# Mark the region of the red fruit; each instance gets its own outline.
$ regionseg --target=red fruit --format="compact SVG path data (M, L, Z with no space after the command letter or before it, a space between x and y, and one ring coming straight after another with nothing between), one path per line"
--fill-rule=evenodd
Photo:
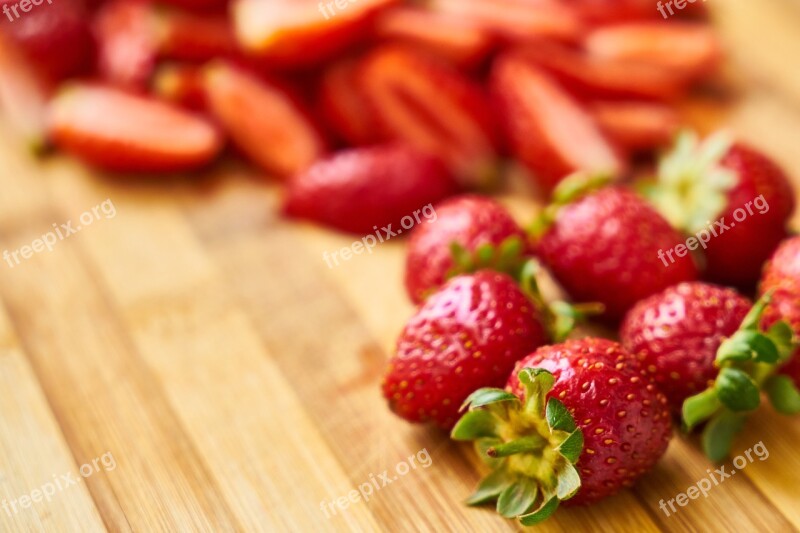
M761 283L761 293L771 290L793 290L800 286L800 237L793 237L783 241L774 253L765 267Z
M676 231L652 208L633 192L620 187L609 187L588 195L560 208L552 222L537 243L537 252L575 301L599 302L605 305L607 317L612 320L620 319L637 302L680 282L696 280L698 272L690 254L679 256L672 250L685 239ZM673 253L674 263L667 262L668 253Z
M470 393L481 387L502 386L515 363L526 354L546 342L547 338L539 312L508 275L489 271L480 271L474 274L457 276L429 298L409 321L398 339L396 352L390 361L381 387L390 407L397 415L410 421L421 423L432 422L446 430L456 421L459 408Z
M621 343L630 352L639 355L657 385L666 395L674 412L678 413L687 398L704 390L711 385L719 370L714 364L720 343L737 332L753 303L733 290L703 283L681 283L640 302L626 315L620 330Z
M153 85L152 90L155 95L162 99L193 110L203 110L207 107L203 85L203 77L201 68L196 66L187 64L167 63L159 66L153 78Z
M204 84L209 110L222 125L234 142L248 158L268 173L284 178L304 170L321 156L325 150L324 142L298 100L279 87L228 63L218 62L205 69Z
M228 4L228 0L161 0L161 2L173 5L191 11L222 11Z
M364 38L374 18L380 11L397 3L397 0L360 0L356 3L346 3L344 8L338 8L336 3L331 10L331 3L314 0L233 0L232 12L237 39L245 51L262 59L272 65L293 68L311 65L334 56Z
M51 103L49 118L49 135L56 145L91 164L110 170L163 172L187 170L203 166L212 160L221 149L222 139L217 130L203 119L153 99L133 95L108 87L80 84L63 89Z
M576 100L568 94L550 77L539 69L512 56L507 56L497 60L492 73L491 85L500 105L507 138L514 153L535 175L539 186L548 192L565 176L578 170L619 174L624 166L615 148L604 135L587 110Z
M503 206L494 200L484 197L468 195L450 199L435 207L435 218L414 228L409 244L406 259L405 285L412 301L419 304L433 291L445 283L448 276L456 267L451 249L452 244L456 243L470 254L475 254L479 248L494 247L497 252L504 243L515 238L521 245L526 242L526 235Z
M677 134L680 124L680 118L674 109L666 105L656 103L628 101L604 101L591 104L590 109L593 116L607 136L618 145L630 151L651 150L667 145Z
M637 479L650 470L664 453L671 437L671 420L666 397L659 391L637 359L618 344L604 339L588 338L540 348L534 353L518 362L505 388L522 398L525 391L518 377L520 371L525 368L548 370L555 378L555 384L546 397L561 400L574 419L584 438L583 449L575 466L581 478L581 490L567 503L574 505L591 503L631 486Z
M94 20L94 32L98 41L98 70L103 79L113 84L128 88L139 89L145 88L155 67L158 46L156 29L156 17L150 4L134 0L115 0L102 5Z
M3 19L0 29L11 41L20 48L41 73L53 80L57 80L85 72L90 69L94 54L94 43L87 22L87 16L83 3L77 0L45 3L41 2L37 6L27 2L28 12L21 10L20 2L9 0L2 0Z
M231 25L227 17L220 15L200 15L175 11L160 11L157 17L158 47L161 56L173 59L192 61L203 61L219 57L228 57L235 56L237 52L237 45Z
M381 241L402 233L413 226L424 208L457 192L457 187L451 176L439 160L434 157L402 145L383 145L374 147L346 150L318 162L306 171L296 176L288 184L286 211L289 215L314 221L342 230L372 237L375 232Z
M580 13L581 17L592 23L606 24L629 20L652 19L662 20L662 16L657 9L652 0L566 0L566 4ZM693 6L694 12L701 8ZM675 13L684 13L676 10Z
M361 69L361 80L366 98L379 119L395 138L438 156L447 162L458 176L463 176L467 183L484 183L492 181L496 172L495 135L494 119L486 98L481 89L449 66L414 50L397 47L384 47L373 52L365 59Z

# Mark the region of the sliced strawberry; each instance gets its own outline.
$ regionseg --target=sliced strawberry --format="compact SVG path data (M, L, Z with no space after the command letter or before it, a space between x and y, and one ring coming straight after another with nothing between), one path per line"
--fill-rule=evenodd
M193 169L207 164L219 153L223 141L218 131L206 121L192 114L151 98L129 94L114 88L85 84L77 84L64 89L52 100L48 120L49 135L56 145L91 164L110 170L163 172Z
M466 183L479 184L491 181L496 173L495 132L494 118L485 94L481 89L448 65L416 51L398 46L387 46L371 53L362 64L361 79L367 100L389 132L397 139L405 141L420 149L433 153L444 159Z
M553 79L540 69L513 56L504 56L496 62L491 77L491 86L500 104L507 138L514 153L535 175L539 187L548 192L564 177L576 171L620 173L624 166L615 148L602 132L586 108L561 88Z
M157 19L159 51L160 55L173 59L202 61L222 56L227 57L234 56L237 51L237 45L230 21L223 15L200 15L172 10L159 12Z
M564 3L577 10L584 19L594 24L605 24L625 21L647 19L662 19L656 4L653 0L564 0Z
M284 90L228 63L218 62L207 67L204 77L204 85L210 110L244 154L266 171L281 177L286 177L305 169L325 152L324 142L297 100Z
M134 0L115 0L102 5L94 21L94 29L98 42L98 70L103 79L113 84L128 88L141 89L145 88L155 67L158 46L155 15L150 5Z
M19 49L10 44L8 38L0 33L0 106L4 117L23 141L34 149L39 149L44 145L46 108L50 89L49 85L43 78L40 72L34 69L28 62Z
M583 97L622 98L674 99L684 92L690 81L670 70L651 65L625 62L617 60L591 56L579 50L551 42L543 42L514 51L515 53L547 70L573 92Z
M607 136L620 146L633 151L654 149L670 143L676 134L680 126L680 118L675 110L668 106L657 103L630 101L604 101L591 104L590 109L595 119Z
M334 64L323 73L318 99L319 111L328 127L340 138L355 146L372 144L385 138L385 133L374 115L364 104L365 99L362 88L357 79L357 60L347 59Z
M563 4L552 0L431 0L428 5L432 10L450 17L459 17L476 23L502 37L516 41L540 38L552 38L570 40L578 39L582 31L582 24L576 12Z
M320 2L316 0L234 0L232 10L236 36L241 46L252 55L259 57L271 64L287 68L310 65L332 57L366 36L374 17L383 9L397 3L397 0L360 0L356 3L348 2Z
M206 12L211 11L215 11L219 12L224 10L228 4L228 0L160 0L161 3L170 4L191 11L202 11Z
M201 68L194 65L175 63L167 63L159 66L153 78L152 90L155 95L162 99L193 110L206 109L206 102Z
M715 32L709 25L696 23L674 21L668 24L661 22L640 22L602 27L594 30L585 40L585 46L592 55L612 60L641 63L664 67L686 76L694 77L711 71L719 62L722 56L721 44Z
M475 66L485 59L493 47L494 39L490 32L473 21L458 18L450 15L413 7L402 7L389 10L381 15L376 24L376 35L381 38L418 46L448 60L458 66L467 67Z

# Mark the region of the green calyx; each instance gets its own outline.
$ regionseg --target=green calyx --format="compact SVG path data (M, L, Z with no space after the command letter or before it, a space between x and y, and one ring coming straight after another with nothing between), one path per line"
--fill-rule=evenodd
M489 269L506 273L518 280L523 266L526 260L525 255L526 245L519 236L507 237L498 247L488 243L478 247L473 253L469 251L457 242L453 241L450 245L450 251L455 266L446 274L448 279L457 275L475 272L482 269Z
M534 240L538 240L554 223L561 208L572 203L597 190L610 184L614 180L612 175L601 173L592 174L584 172L577 172L563 179L557 186L553 192L551 202L533 222L528 229L528 233Z
M701 142L695 132L685 131L678 135L674 148L659 161L656 181L643 183L640 190L672 226L686 233L694 233L706 226L725 209L727 202L727 192L737 183L737 177L733 171L722 166L721 162L734 143L727 133L722 132L715 134Z
M525 368L518 375L526 393L522 400L513 394L501 389L491 388L480 389L468 397L461 409L468 409L452 430L451 438L460 441L473 441L478 456L494 470L479 484L474 494L467 499L467 505L480 505L496 501L497 513L509 518L518 518L523 525L534 525L546 519L555 512L561 502L575 496L581 485L581 480L575 465L583 450L583 434L562 402L554 398L546 399L554 384L554 376L546 370Z
M742 428L748 415L760 406L762 390L766 393L775 409L782 414L800 414L800 393L789 378L776 374L778 368L791 357L797 345L790 327L784 322L777 322L766 333L759 330L762 316L771 299L771 294L767 293L754 306L745 318L739 330L721 344L718 350L715 364L721 368L714 385L684 402L682 411L684 427L688 432L703 422L708 422L703 431L702 440L704 451L711 460L720 461L729 455L733 439Z

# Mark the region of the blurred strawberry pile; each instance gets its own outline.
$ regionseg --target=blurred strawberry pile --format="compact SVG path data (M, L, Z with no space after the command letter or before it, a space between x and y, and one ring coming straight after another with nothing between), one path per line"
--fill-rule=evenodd
M720 47L699 3L681 12L687 18L664 21L650 0L464 0L321 2L314 0L85 0L64 0L2 19L0 99L12 121L33 144L50 143L99 168L118 171L174 172L200 168L217 159L227 142L271 178L300 177L289 211L344 229L359 232L392 221L392 217L361 215L361 224L336 212L325 218L305 204L309 192L347 196L382 185L369 175L331 185L319 172L305 177L304 171L336 150L349 150L328 163L347 171L359 171L368 162L379 176L399 175L388 166L420 167L435 179L418 180L421 185L379 194L373 203L390 213L440 199L464 188L484 188L501 180L505 161L519 161L540 191L549 192L563 176L580 169L625 175L632 154L659 147L673 136L679 121L672 105L713 70L720 57Z

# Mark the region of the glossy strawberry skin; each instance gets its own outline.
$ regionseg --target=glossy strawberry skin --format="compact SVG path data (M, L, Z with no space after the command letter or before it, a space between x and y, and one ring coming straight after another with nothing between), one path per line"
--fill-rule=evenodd
M638 303L625 317L620 330L621 343L629 352L642 356L644 366L653 377L656 384L666 395L674 412L679 413L685 399L706 389L719 372L714 364L716 353L723 340L737 331L752 305L751 301L733 290L699 282L679 284Z
M390 361L382 386L390 407L397 415L412 422L423 423L432 422L445 429L451 428L457 419L459 408L468 395L482 387L501 387L517 361L546 342L547 338L539 313L509 276L491 271L455 277L428 299L408 322L399 338L395 354Z
M739 180L727 193L727 208L716 218L731 227L718 236L711 239L705 252L707 263L705 276L713 282L745 288L751 288L757 280L764 264L779 244L787 235L787 223L795 208L795 194L787 176L776 164L754 149L741 145L735 145L723 159L720 165L735 172ZM762 214L752 202L762 194L769 210ZM734 218L735 210L741 210L738 218L743 219L737 222ZM749 214L745 206L749 203L753 214Z
M391 231L402 233L401 219L412 216L428 204L434 204L457 192L458 188L450 173L439 159L404 145L390 144L371 147L345 150L317 162L304 172L299 173L288 184L285 211L291 216L306 219L345 231L363 235L373 233L392 223Z
M587 338L541 348L519 362L508 380L506 389L522 397L523 390L517 376L522 368L542 368L552 373L556 381L548 396L559 399L567 407L584 436L584 449L576 465L581 478L581 487L576 496L565 503L571 505L581 505L596 501L631 486L640 476L650 470L666 450L671 436L671 420L666 397L659 390L638 359L616 343L605 339Z
M418 304L424 301L425 296L445 282L447 275L454 266L451 250L451 243L456 242L469 252L475 252L480 246L488 244L498 246L507 239L517 237L521 243L526 243L526 237L523 231L503 206L494 200L484 197L467 195L448 200L436 206L436 219L415 227L409 243L406 261L405 285L411 299Z
M659 250L671 250L685 240L666 220L634 193L621 187L608 187L565 206L559 211L554 223L538 241L536 251L575 301L599 302L605 305L607 318L612 321L618 320L638 301L678 283L697 279L697 269L690 254L680 258L673 254L676 260L674 264L663 262L659 257Z

